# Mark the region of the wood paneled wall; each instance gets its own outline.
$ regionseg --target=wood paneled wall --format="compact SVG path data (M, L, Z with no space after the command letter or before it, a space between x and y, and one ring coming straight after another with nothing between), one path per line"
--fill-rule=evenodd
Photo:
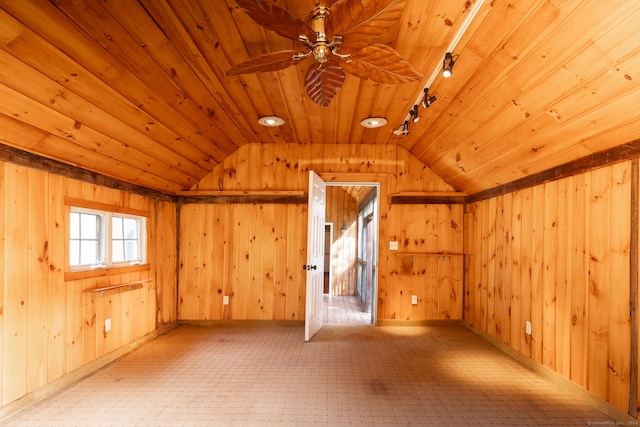
M401 192L454 191L451 187L404 149L392 145L290 144L247 144L236 151L192 190L308 190L308 170L314 170L327 180L337 182L380 182L380 238L378 276L378 319L413 320L417 321L448 317L461 318L462 309L461 284L462 263L447 257L445 261L437 258L438 265L407 283L400 274L402 270L402 257L388 250L390 238L419 242L412 246L401 245L401 251L461 252L463 211L461 206L444 207L440 206L389 205L387 195ZM306 263L306 205L233 204L227 205L207 205L193 204L180 207L180 225L179 318L192 320L245 319L303 319L305 287L302 265ZM411 306L411 293L419 290L423 296L417 306ZM416 227L414 223L403 224L403 218L420 217L420 225ZM230 305L222 306L223 295L230 295ZM435 228L429 239L423 236L430 227ZM436 288L438 297L437 309L432 301Z
M306 243L307 205L263 204L188 204L180 207L179 318L189 320L255 319L281 320L285 319L304 320L304 272L302 268ZM223 305L223 296L229 296L229 305Z
M333 240L331 244L331 266L332 284L331 295L356 295L357 272L358 252L357 254L358 231L357 219L359 207L356 200L340 187L327 186L326 222L334 223ZM342 233L343 225L346 229L346 233Z
M391 319L462 319L463 283L463 269L462 245L463 205L455 205L392 205L389 215L397 219L390 223L390 240L398 241L400 250L396 252L389 251L390 256L389 265L391 269L386 279L387 285L381 289L395 289L395 295L385 295L389 302L386 312L380 313ZM411 304L411 295L417 295L418 305Z
M587 389L593 394L627 412L630 386L630 286L631 162L625 162L467 205L465 217L465 277L466 291L464 307L465 319L473 326L486 332L525 355ZM533 332L529 336L525 330L526 320L531 322Z
M176 320L175 297L176 205L169 202L155 202L145 197L93 185L21 166L0 162L0 233L3 243L0 247L0 358L1 408L125 345L133 343L159 327ZM120 271L69 272L65 251L68 234L69 207L64 203L67 198L148 212L148 266L127 267ZM118 293L84 293L88 289L138 280L151 280L139 289ZM109 316L112 320L112 330L105 334L104 323Z

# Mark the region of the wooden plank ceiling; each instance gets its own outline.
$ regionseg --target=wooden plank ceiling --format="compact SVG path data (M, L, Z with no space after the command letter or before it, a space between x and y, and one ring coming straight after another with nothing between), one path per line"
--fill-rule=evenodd
M249 143L358 144L397 144L410 151L457 190L473 194L633 140L640 136L640 3L636 0L581 1L551 0L485 1L453 52L459 57L449 80L437 74L428 91L438 99L427 109L419 107L420 122L409 124L409 135L395 135L442 59L476 2L465 0L408 0L399 20L376 41L393 47L425 78L411 83L384 84L347 75L344 84L328 108L315 104L305 93L305 75L310 61L277 71L227 77L226 72L234 65L259 55L286 49L302 50L302 45L261 27L233 0L0 0L0 143L170 194L190 188L241 145ZM267 0L307 22L316 3L331 7L335 0ZM280 128L264 128L257 121L265 115L278 115L286 121ZM387 118L389 125L378 129L364 129L359 121L376 116Z

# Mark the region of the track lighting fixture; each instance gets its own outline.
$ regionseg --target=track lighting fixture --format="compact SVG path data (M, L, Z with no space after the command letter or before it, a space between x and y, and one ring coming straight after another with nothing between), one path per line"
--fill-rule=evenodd
M408 135L409 133L409 121L407 120L405 120L400 128L394 130L393 133L396 135Z
M452 54L461 39L484 4L486 0L474 0L473 4L466 15L458 30L449 44L446 48L443 63L435 63L432 73L423 86L423 93L420 93L414 104L422 105L425 109L437 100L435 96L429 96L428 89L433 83L441 72L444 78L451 77L453 67L458 59L459 55ZM408 129L409 121L417 117L415 106L409 112L401 126L393 130L394 135L408 134Z
M422 104L424 108L429 108L429 107L432 103L436 101L436 97L434 96L429 96L428 90L430 89L426 88L424 90L424 98Z
M404 135L408 135L409 133L409 121L405 120L402 127L402 134Z
M443 77L447 78L451 76L452 74L452 69L455 64L455 60L456 62L458 58L458 55L452 56L451 52L447 52L443 61L443 69L442 73Z
M419 117L418 106L416 103L410 112L411 119L414 123L419 121Z

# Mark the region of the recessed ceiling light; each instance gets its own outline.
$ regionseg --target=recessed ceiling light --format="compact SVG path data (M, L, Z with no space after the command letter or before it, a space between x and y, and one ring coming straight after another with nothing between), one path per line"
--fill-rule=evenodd
M363 120L359 123L364 127L369 128L376 128L381 127L387 124L387 120L385 118L379 117L371 117Z
M258 122L261 125L269 127L275 127L280 126L284 124L284 120L282 118L275 116L264 116L259 119Z

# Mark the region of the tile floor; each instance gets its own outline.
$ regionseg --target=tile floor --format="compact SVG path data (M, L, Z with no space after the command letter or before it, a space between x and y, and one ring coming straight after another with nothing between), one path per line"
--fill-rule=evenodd
M202 327L182 325L151 341L53 396L0 423L4 426L291 426L381 425L394 426L425 425L616 425L615 421L517 362L462 326L428 327L325 326L310 342L305 343L303 326L236 326Z

